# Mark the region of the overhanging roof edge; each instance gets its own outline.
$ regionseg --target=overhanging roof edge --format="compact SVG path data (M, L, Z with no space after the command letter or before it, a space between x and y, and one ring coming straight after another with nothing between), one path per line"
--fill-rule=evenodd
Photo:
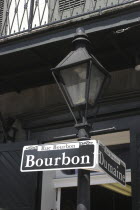
M118 15L114 17L110 17L110 15L108 18L104 17L99 19L94 20L96 21L87 20L83 22L79 20L79 25L75 24L75 22L71 23L71 26L67 26L60 31L59 32L57 27L56 29L49 32L50 31L46 31L45 35L41 30L39 34L32 33L30 36L26 37L25 36L19 39L12 40L12 42L2 43L1 41L0 46L0 56L28 49L43 45L49 44L55 42L73 38L75 34L76 28L82 26L85 30L87 34L91 34L102 30L106 30L110 28L112 28L129 25L130 24L139 23L140 21L140 12L133 9L133 11L129 11L122 14L118 14ZM59 30L61 26L59 24Z

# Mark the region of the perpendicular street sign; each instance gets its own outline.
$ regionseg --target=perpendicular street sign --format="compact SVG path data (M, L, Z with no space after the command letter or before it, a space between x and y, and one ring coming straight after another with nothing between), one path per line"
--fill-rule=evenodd
M21 171L24 172L36 171L55 170L59 170L85 168L94 168L96 164L97 153L96 148L97 150L97 145L95 140L90 140L86 141L82 141L71 143L52 144L48 145L48 144L44 145L40 145L24 146L22 155L21 166Z
M126 164L119 158L113 153L104 145L99 141L98 142L98 159L99 157L98 163L99 167L104 171L110 176L114 179L121 184L125 186L126 182Z
M44 171L53 170L58 170L79 169L83 169L99 171L102 170L122 185L126 185L126 166L124 162L113 153L104 145L100 141L92 140L85 140L87 141L82 141L70 143L52 144L38 145L24 146L22 154L21 166L20 170L23 172Z

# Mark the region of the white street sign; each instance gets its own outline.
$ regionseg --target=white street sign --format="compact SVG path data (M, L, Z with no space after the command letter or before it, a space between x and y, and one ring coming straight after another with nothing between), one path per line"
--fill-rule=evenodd
M100 141L92 140L85 140L87 141L82 141L70 143L52 144L38 145L24 146L22 156L21 165L21 169L20 167L21 172L46 171L51 170L60 170L79 169L96 170L94 171L102 170L104 171L115 180L125 186L126 180L126 166L124 162L113 153L104 145Z

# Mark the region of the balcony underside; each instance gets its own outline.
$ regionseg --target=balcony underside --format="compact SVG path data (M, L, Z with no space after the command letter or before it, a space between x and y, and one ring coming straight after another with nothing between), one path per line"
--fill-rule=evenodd
M94 54L104 66L107 70L111 71L124 70L122 69L133 68L135 65L135 55L140 49L140 44L139 40L140 34L140 26L139 24L140 16L139 12L140 6L135 7L128 10L123 10L115 13L105 14L95 18L91 17L85 20L71 21L67 23L63 23L45 28L42 30L35 31L25 35L5 39L1 40L0 51L0 62L1 66L0 71L0 92L1 94L12 91L20 91L24 89L41 85L53 83L53 80L50 72L50 68L55 66L72 48L71 42L77 27L84 27L92 43L93 52Z

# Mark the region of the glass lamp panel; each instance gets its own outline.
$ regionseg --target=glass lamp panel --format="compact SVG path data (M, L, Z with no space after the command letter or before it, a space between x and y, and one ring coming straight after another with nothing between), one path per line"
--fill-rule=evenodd
M67 93L71 99L72 102L74 106L86 103L86 86L87 68L88 67L87 63L83 63L85 64L82 64L65 69L60 71L61 76L63 80L65 89L66 89Z
M105 77L104 73L93 64L92 65L90 79L89 95L88 102L89 104L94 105L95 102L97 98L103 83Z

